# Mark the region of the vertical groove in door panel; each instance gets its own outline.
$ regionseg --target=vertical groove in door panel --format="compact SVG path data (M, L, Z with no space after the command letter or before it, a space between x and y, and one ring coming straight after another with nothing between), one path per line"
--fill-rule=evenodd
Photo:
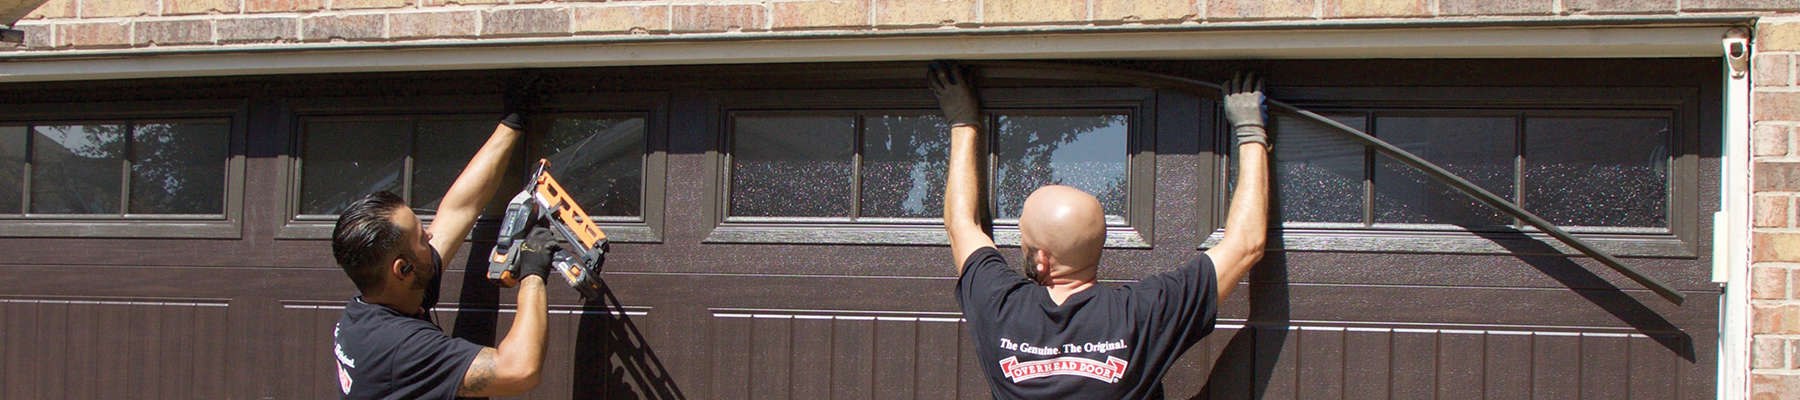
M1627 353L1630 364L1630 370L1627 377L1630 390L1627 398L1635 400L1679 399L1675 377L1686 361L1673 351L1663 346L1657 339L1633 337L1629 341Z
M335 359L335 339L334 332L337 319L341 316L342 310L329 309L312 310L313 317L311 327L313 334L311 341L312 347L316 350L310 356L314 376L312 392L317 399L328 399L337 397L342 395L337 376L338 369Z
M1581 340L1581 399L1609 399L1624 398L1627 394L1625 386L1628 382L1628 363L1627 356L1629 349L1627 338L1622 335L1582 335Z
M1436 398L1443 399L1473 399L1483 396L1482 377L1484 368L1483 355L1483 331L1439 331L1438 336L1438 359Z
M917 330L918 321L876 320L874 324L874 335L873 396L878 400L888 400L909 399L914 397L915 389L913 385L917 370L917 350L920 343Z
M976 352L976 344L972 339L971 327L969 323L961 323L957 334L959 346L957 368L959 372L959 377L957 387L957 398L968 400L993 399L993 395L986 379L984 365L980 362Z
M792 399L823 399L830 395L832 373L830 361L833 357L831 319L796 319L792 322L792 360L798 360L792 363L788 372L791 382Z
M160 398L162 380L158 378L169 370L169 365L157 361L166 356L161 345L162 339L172 334L164 329L165 317L162 312L174 307L141 305L131 307L134 325L143 330L133 334L133 339L138 341L130 365L131 371L130 378L133 397L142 396L150 398Z
M1203 392L1213 360L1218 356L1218 343L1224 341L1218 338L1226 336L1214 331L1197 342L1178 358L1172 368L1166 373L1162 382L1168 398L1189 398L1197 396Z
M832 350L833 356L830 361L832 373L831 388L831 400L870 400L872 392L869 387L872 383L874 320L855 320L838 318L832 321Z
M1258 399L1295 399L1298 394L1295 389L1297 381L1299 358L1298 331L1289 326L1278 325L1254 327L1255 341L1254 352L1256 379L1254 384L1260 386L1255 393Z
M1317 330L1304 329L1297 332L1300 337L1299 358L1301 362L1299 377L1299 389L1302 398L1313 399L1338 399L1343 397L1345 369L1345 331L1341 329Z
M86 381L72 380L73 385L69 386L67 394L69 398L98 398L100 389L94 380L99 376L101 367L98 363L101 352L96 351L78 352L68 352L57 354L41 354L37 360L45 360L41 357L53 357L64 358L66 369L54 373L72 373L68 371L79 371ZM73 348L100 349L107 345L107 332L90 326L88 329L75 329L63 333ZM88 320L96 320L107 316L96 314L100 311L96 306L71 304L72 312L88 316ZM33 307L46 307L50 305L39 303Z
M157 393L158 398L171 399L192 398L178 392L186 385L185 372L191 365L191 347L185 343L186 338L193 334L190 318L193 307L163 307L159 312L159 319L164 321L163 329L156 338L159 342L160 352L156 377L160 389Z
M1532 388L1533 399L1579 399L1581 351L1581 338L1572 334L1551 334L1539 333L1533 335Z
M230 328L229 317L229 307L207 307L195 309L193 314L195 322L194 327L197 331L194 350L195 360L192 367L194 391L194 398L222 398L231 397L227 389L227 371L231 371L233 366L225 357L231 345L227 338L226 330Z
M794 320L790 318L759 318L752 321L752 329L746 333L751 334L753 351L750 364L751 397L762 399L785 399L794 397L790 391L792 384L789 374L795 372L795 364L808 365L817 365L805 359L795 360L790 357L793 353L792 344L795 332L791 328ZM800 373L813 372L812 368L802 367Z
M710 321L713 328L711 333L712 343L712 398L721 399L748 399L748 383L746 370L749 366L749 346L750 318L721 318L715 317Z
M545 369L537 389L530 392L534 398L565 399L573 396L571 383L574 369L573 359L575 341L579 339L575 336L576 320L580 317L580 313L566 314L548 314L546 338L548 347L545 359Z
M1484 397L1488 400L1530 399L1531 389L1532 336L1528 334L1497 334L1491 333L1486 336L1484 346Z
M917 362L920 367L913 383L916 388L914 399L950 399L956 396L957 369L958 345L963 339L958 333L959 323L949 322L921 322L918 326L918 339Z
M1247 328L1218 329L1212 335L1222 335L1219 339L1223 341L1218 350L1220 354L1208 376L1205 395L1212 399L1249 399L1253 396L1251 382L1255 375L1256 361L1255 352L1257 339L1253 333L1254 329Z
M1344 399L1386 399L1389 388L1391 353L1391 332L1383 330L1369 330L1347 329L1344 333L1344 352L1343 361Z
M127 396L126 387L127 357L135 340L130 337L134 334L127 326L130 322L130 311L128 307L116 305L79 305L73 304L68 307L71 317L68 322L69 330L95 330L101 339L98 345L90 349L99 351L74 351L79 345L67 345L68 350L65 354L98 354L98 361L94 369L85 371L71 370L67 382L70 388L92 385L99 398L115 399ZM97 375L97 380L86 378Z
M1437 335L1436 331L1405 331L1395 330L1392 335L1391 385L1390 392L1395 399L1431 399L1436 393Z
M300 393L308 377L304 368L305 349L304 344L309 338L305 331L311 320L309 310L301 309L280 309L285 315L281 319L279 331L273 333L279 334L280 352L280 363L283 373L276 379L280 384L276 393L289 395Z

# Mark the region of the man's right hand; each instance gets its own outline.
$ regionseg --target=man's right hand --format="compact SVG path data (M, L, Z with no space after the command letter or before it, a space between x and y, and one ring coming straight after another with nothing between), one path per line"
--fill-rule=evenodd
M929 85L936 96L946 119L952 127L963 126L980 126L982 120L979 102L968 81L966 71L957 64L946 61L935 61L930 64L928 70Z
M540 226L532 229L527 235L525 241L520 247L518 266L521 279L528 276L536 275L543 279L547 279L554 253L562 248L550 228Z

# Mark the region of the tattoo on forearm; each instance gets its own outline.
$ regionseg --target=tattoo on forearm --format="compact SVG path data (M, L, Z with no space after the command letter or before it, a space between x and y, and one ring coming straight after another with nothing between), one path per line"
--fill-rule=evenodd
M478 394L485 390L495 377L495 361L492 354L484 351L472 361L459 390L460 394Z

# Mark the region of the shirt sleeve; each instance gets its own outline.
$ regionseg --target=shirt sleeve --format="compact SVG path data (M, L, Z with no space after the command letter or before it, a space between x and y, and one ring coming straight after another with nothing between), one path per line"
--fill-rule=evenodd
M1031 283L1021 275L1011 270L997 249L990 247L983 247L972 253L967 259L958 282L957 293L958 300L962 307L965 318L976 319L996 315L1007 293L1017 286Z
M1218 291L1216 273L1209 256L1200 254L1177 269L1149 276L1129 286L1134 320L1142 328L1140 332L1148 332L1151 343L1176 351L1188 348L1213 330L1216 320Z
M466 372L476 356L485 346L447 335L434 327L422 327L412 331L408 337L396 345L394 359L401 363L394 371L396 384L402 388L398 393L411 393L422 399L450 399L455 396Z

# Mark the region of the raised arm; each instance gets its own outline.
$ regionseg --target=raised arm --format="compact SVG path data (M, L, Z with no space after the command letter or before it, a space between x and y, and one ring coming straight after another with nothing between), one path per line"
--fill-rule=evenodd
M473 226L483 207L494 195L508 168L510 158L524 134L522 111L531 96L529 86L512 88L507 97L507 112L489 138L460 173L442 199L431 225L427 229L432 235L431 244L446 260L454 256Z
M954 64L943 62L934 62L929 69L928 80L950 125L950 151L944 198L944 223L949 239L956 268L960 275L968 257L977 249L994 246L994 242L984 228L986 216L983 198L984 188L982 182L985 169L983 165L985 140L980 127L981 115L978 102L963 70Z
M458 391L458 397L486 397L518 395L528 392L539 383L547 342L547 303L545 282L552 254L556 251L553 234L546 228L539 227L528 234L525 245L521 249L519 263L520 273L525 276L520 280L517 304L512 325L497 347L482 349L466 371Z
M1265 249L1269 209L1268 182L1268 139L1262 114L1263 96L1261 78L1241 73L1226 84L1225 115L1232 125L1237 144L1236 158L1239 164L1236 188L1233 194L1226 220L1224 237L1218 244L1204 253L1213 261L1217 278L1219 301L1224 300L1262 256Z

